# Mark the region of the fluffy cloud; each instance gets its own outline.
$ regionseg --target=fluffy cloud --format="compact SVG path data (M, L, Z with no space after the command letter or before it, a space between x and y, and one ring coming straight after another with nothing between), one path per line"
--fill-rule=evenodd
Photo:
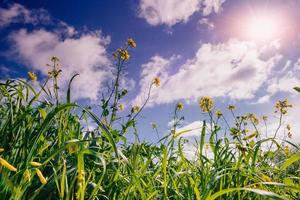
M165 81L164 81L159 89L152 91L152 96L150 100L149 105L169 103L183 99L190 100L196 100L205 95L209 95L213 97L228 97L231 99L252 99L255 95L256 92L266 81L276 63L281 59L281 56L277 54L266 56L264 51L260 49L268 49L264 47L260 48L254 43L235 40L230 40L226 43L212 44L208 43L201 46L198 50L194 58L188 61L180 67L178 71L174 73L170 70L166 72L163 72ZM142 67L148 66L153 62L151 61ZM145 75L140 78L143 83ZM143 87L141 91L146 90Z
M187 22L192 15L198 11L202 9L203 15L208 15L214 12L218 13L221 9L221 5L226 1L224 0L141 0L139 6L139 16L143 18L151 25L158 25L165 24L169 26L172 26L180 22Z
M66 88L70 79L74 74L79 73L79 77L75 78L72 85L72 96L74 100L81 99L89 99L93 101L97 100L104 81L111 76L110 62L106 51L106 47L110 41L109 37L104 35L99 31L80 33L71 26L62 21L55 19L44 9L36 9L30 10L19 4L14 3L6 8L0 8L0 28L14 23L25 24L29 23L33 25L33 30L29 31L23 28L13 32L8 36L11 47L8 56L23 64L26 64L30 70L38 71L42 74L47 76L49 69L46 65L50 62L50 57L55 56L60 58L62 66L62 72L59 81L60 88ZM43 28L36 29L36 25L42 26Z
M137 96L133 102L133 104L138 105L142 105L145 101L147 97L150 85L155 77L160 77L161 83L162 84L163 84L167 81L169 68L173 62L174 64L174 62L181 57L177 56L172 56L171 58L167 59L164 58L157 55L151 57L149 62L145 64L142 65L142 67L141 78L139 83L140 89L139 95L137 95ZM152 91L156 91L160 88L152 88ZM152 99L153 97L153 92L152 94Z
M33 10L30 11L20 4L15 3L6 8L0 8L0 27L3 27L8 25L12 23L30 23L34 24L41 23L47 23L51 21L51 18L46 10L43 9Z
M95 101L98 97L101 86L104 80L108 77L110 73L107 67L109 63L106 50L106 46L110 41L109 37L102 36L101 32L95 32L82 35L78 37L74 37L63 38L57 33L56 33L42 29L29 32L24 29L18 31L11 34L9 38L12 45L13 52L12 53L17 56L18 60L27 64L34 70L37 70L46 75L50 68L45 66L49 62L49 58L54 55L60 58L62 66L62 73L59 79L61 87L66 87L72 75L76 73L81 75L75 79L72 86L73 96L74 99L84 98L88 98Z

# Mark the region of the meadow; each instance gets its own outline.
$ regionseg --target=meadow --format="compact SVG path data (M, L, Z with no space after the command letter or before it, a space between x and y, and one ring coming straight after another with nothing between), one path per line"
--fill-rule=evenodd
M292 142L292 134L289 126L285 127L287 134L284 138L278 137L282 122L291 107L287 99L279 100L274 107L274 111L278 117L278 129L273 133L265 134L265 129L259 130L258 123L268 125L268 116L258 117L252 113L239 116L235 114L236 109L234 105L227 105L234 118L233 122L227 121L222 111L217 109L212 98L206 95L199 100L199 109L210 117L203 124L196 141L197 146L192 159L185 154L184 146L188 141L182 136L192 130L178 131L182 119L183 101L174 105L173 125L169 132L155 143L139 140L139 131L136 127L140 114L146 106L153 87L160 87L160 77L153 77L153 81L149 86L148 96L143 105L137 105L124 111L124 105L119 102L128 94L127 88L121 88L120 80L124 74L124 64L130 60L130 54L136 46L134 39L128 39L125 45L114 52L114 79L109 91L99 102L101 112L95 112L91 108L72 101L72 82L77 79L77 73L70 80L68 88L64 91L58 84L60 74L64 72L58 57L53 56L50 60L48 77L42 81L34 72L28 72L28 79L10 79L1 81L0 90L0 199L81 199L140 199L144 200L157 199L194 199L198 200L231 199L300 199L300 145ZM91 120L97 127L92 130L87 130L87 124ZM134 133L136 140L128 141L127 136ZM120 117L120 113L128 111L127 117ZM219 137L224 134L225 129L228 137ZM34 83L40 80L38 88ZM157 129L154 123L152 129Z

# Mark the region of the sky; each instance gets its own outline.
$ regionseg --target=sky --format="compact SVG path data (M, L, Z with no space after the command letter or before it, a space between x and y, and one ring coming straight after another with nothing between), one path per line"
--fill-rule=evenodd
M226 108L230 103L237 106L236 115L255 112L258 116L268 115L270 132L274 131L279 117L274 113L275 101L287 98L294 106L284 118L284 124L291 124L293 136L292 141L300 142L299 102L300 96L292 88L300 85L300 27L299 18L300 0L134 0L91 0L87 1L27 0L20 1L0 0L0 79L13 78L25 78L28 70L37 73L39 82L46 78L48 70L47 65L51 56L60 57L63 72L58 83L65 89L69 80L76 72L81 75L74 80L72 88L72 100L97 108L102 94L112 77L111 72L113 61L112 53L126 42L127 38L132 37L138 46L130 51L130 60L126 65L126 73L122 80L122 86L128 88L130 94L123 100L126 110L121 115L125 116L133 105L141 105L146 98L145 93L154 77L161 77L161 86L152 90L149 102L139 118L138 123L141 140L156 141L156 134L151 128L152 121L157 124L160 137L168 132L176 104L181 101L185 106L181 113L185 118L181 129L191 128L196 130L184 136L188 138L199 137L199 129L208 115L200 111L198 101L203 96L211 96L215 102L215 107L222 110L228 121L232 122L232 117ZM285 133L282 127L281 134Z

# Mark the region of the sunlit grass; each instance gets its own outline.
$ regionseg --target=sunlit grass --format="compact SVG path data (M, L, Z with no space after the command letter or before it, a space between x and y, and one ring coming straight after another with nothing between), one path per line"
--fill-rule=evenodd
M57 57L52 57L49 67L49 77L36 89L31 82L39 80L35 73L30 72L28 81L11 79L0 84L0 195L2 199L167 199L300 199L299 163L300 157L299 145L277 137L285 115L292 106L286 100L278 101L275 107L279 120L276 133L269 133L270 137L266 137L264 130L260 130L257 125L261 123L266 125L268 120L266 115L260 119L253 113L236 117L234 104L227 107L235 119L232 124L225 118L222 111L215 108L213 100L207 95L199 100L199 109L208 115L209 120L204 121L196 142L196 150L193 158L187 157L184 150L187 139L182 136L192 130L177 131L183 119L182 112L185 104L178 102L174 107L173 125L169 133L158 139L157 145L140 141L136 123L151 94L152 87L160 87L160 77L153 77L153 81L149 86L148 97L143 105L136 105L129 109L124 109L123 99L129 92L120 86L120 80L124 73L124 65L130 58L130 53L137 45L133 39L129 39L124 47L118 49L113 55L115 61L114 80L109 91L100 101L101 112L97 113L72 101L71 83L77 75L73 76L66 91L65 100L60 98L59 93L63 93L58 84L59 75L64 72ZM91 121L97 125L95 129L87 131L86 123ZM134 142L128 142L126 138L130 134L134 134L135 138ZM120 113L127 110L128 114L121 119ZM157 131L155 122L151 126Z

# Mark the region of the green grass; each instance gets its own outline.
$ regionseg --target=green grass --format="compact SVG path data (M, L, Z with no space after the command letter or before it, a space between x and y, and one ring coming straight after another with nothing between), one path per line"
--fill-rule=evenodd
M174 110L174 125L168 134L161 138L157 145L139 141L139 133L136 127L139 114L147 103L131 110L126 117L120 118L120 100L127 94L127 90L119 86L120 78L123 74L128 57L124 56L124 52L116 51L115 81L110 91L100 102L101 112L96 114L90 109L71 102L72 93L71 88L73 77L66 92L66 100L59 99L59 92L63 93L56 83L61 72L58 68L58 58L52 59L51 76L38 88L32 88L30 81L8 79L0 84L0 155L1 159L0 172L0 199L156 199L203 199L207 200L222 199L300 199L300 153L299 146L276 136L279 129L274 133L268 133L273 137L264 137L264 131L258 129L255 115L235 116L234 107L229 107L235 119L235 123L230 126L223 115L214 116L213 109L213 103L209 97L205 97L201 105L202 110L206 112L210 119L205 122L196 139L196 151L193 159L188 158L184 152L184 145L187 141L182 136L192 130L177 131L183 118L181 117L182 104L178 104ZM287 101L280 101L276 107L280 121L278 127L282 126L281 121L290 106ZM85 124L91 121L98 126L93 130L87 131ZM128 134L134 134L135 142L126 142ZM225 128L230 131L228 138L220 139L220 135L224 135ZM159 79L150 85L149 96L153 86L159 86ZM131 51L131 46L127 44L123 51ZM251 135L246 130L252 130L256 133ZM225 123L226 127L220 126ZM209 157L207 151L211 152Z

